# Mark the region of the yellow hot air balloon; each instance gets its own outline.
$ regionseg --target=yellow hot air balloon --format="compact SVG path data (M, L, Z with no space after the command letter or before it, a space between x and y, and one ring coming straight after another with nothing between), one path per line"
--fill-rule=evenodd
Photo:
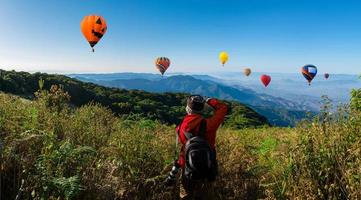
M251 73L251 69L249 68L245 68L244 70L244 74L247 76L249 76Z
M229 57L228 56L227 52L222 52L219 54L219 58L221 62L222 66L224 66L224 65L228 60Z

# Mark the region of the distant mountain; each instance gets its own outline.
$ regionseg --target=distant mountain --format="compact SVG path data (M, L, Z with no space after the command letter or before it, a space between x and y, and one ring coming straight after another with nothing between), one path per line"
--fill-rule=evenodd
M321 72L316 76L312 82L311 86L309 86L303 76L299 73L267 73L273 77L269 87L265 88L260 83L259 78L262 73L252 73L250 77L246 77L240 72L216 72L218 73L209 74L217 80L221 80L222 84L230 85L237 88L251 88L256 91L261 93L265 93L270 95L280 97L295 102L295 103L307 105L318 111L320 107L321 96L326 95L336 104L341 103L348 103L350 98L350 93L352 89L361 87L361 82L358 75L334 74L330 74L330 77L326 80Z
M134 79L130 79L107 81L94 81L97 83L105 86L121 88L128 89L138 89L153 92L185 92L195 94L201 94L207 96L215 96L222 99L235 100L251 105L256 106L260 106L267 105L271 106L280 107L292 108L295 110L303 110L308 108L301 105L295 104L293 102L285 100L281 98L274 97L270 95L257 93L252 90L248 89L244 89L240 90L232 87L223 85L212 81L206 81L197 79L191 76L179 75L165 78L158 80Z
M315 112L307 105L297 103L281 98L265 94L258 93L252 90L244 88L240 89L214 82L212 76L197 76L203 79L202 80L188 75L174 75L176 76L165 77L158 79L152 79L154 80L140 78L111 80L112 81L96 79L98 80L92 80L88 79L85 81L90 81L104 86L128 89L137 89L152 92L183 92L195 94L200 94L206 96L210 96L228 100L236 100L250 106L262 115L266 116L271 124L279 126L284 126L295 125L296 122L307 116L307 110L314 114ZM81 78L80 80L85 80L81 74L74 77Z
M126 73L115 73L95 74L68 74L67 76L71 77L72 78L76 78L80 80L97 80L95 81L103 80L107 81L123 79L141 79L154 80L158 80L162 78L160 75L148 73L132 73L128 72Z
M340 74L331 74L329 79L325 80L321 71L314 79L311 86L308 85L303 76L299 73L267 73L272 76L272 81L267 89L260 83L259 76L263 73L253 72L248 78L241 72L210 72L206 74L180 73L168 73L163 79L171 76L184 75L189 75L197 79L207 81L211 81L235 88L241 90L250 89L258 93L270 95L274 97L278 97L292 102L302 107L317 111L320 109L320 104L321 96L326 95L332 100L334 104L345 103L349 102L351 89L357 88L361 88L361 83L358 75ZM80 80L93 82L94 80L101 81L112 81L120 79L134 79L161 80L162 78L159 74L139 73L115 73L113 74L89 74L85 75L81 74L77 74L71 75L72 77L76 76Z

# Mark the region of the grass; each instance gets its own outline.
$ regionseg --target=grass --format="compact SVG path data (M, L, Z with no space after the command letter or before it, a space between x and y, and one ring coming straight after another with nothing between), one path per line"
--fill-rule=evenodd
M2 185L1 194L4 199L14 199L18 196L22 199L175 199L178 187L166 188L161 184L169 171L174 157L174 126L168 126L155 121L138 118L134 116L119 118L114 116L111 111L97 104L92 104L72 109L66 103L68 96L58 87L49 92L43 91L37 94L37 101L25 101L20 98L0 93L0 140L3 144L1 167ZM356 110L350 113L349 109L341 109L337 115L329 114L326 108L320 118L302 123L296 128L265 128L234 130L226 127L219 129L217 137L217 150L220 174L215 184L216 199L361 199L361 116Z

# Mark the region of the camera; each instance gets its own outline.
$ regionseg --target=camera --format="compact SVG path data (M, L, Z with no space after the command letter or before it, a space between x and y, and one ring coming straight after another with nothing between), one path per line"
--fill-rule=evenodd
M180 167L180 166L177 161L178 160L174 161L174 165L173 165L172 169L169 174L165 181L165 185L167 186L171 186L175 184L176 180L176 177L179 171Z

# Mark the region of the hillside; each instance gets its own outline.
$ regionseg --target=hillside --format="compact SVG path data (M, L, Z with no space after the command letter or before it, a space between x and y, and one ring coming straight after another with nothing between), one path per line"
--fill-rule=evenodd
M86 105L79 108L67 105L69 95L60 88L53 88L49 91L39 91L33 101L25 100L16 96L0 93L0 141L1 199L122 199L176 199L178 187L165 187L163 183L172 165L174 148L174 126L168 126L163 123L147 119L129 120L117 117L108 109L100 105ZM331 106L327 102L321 116L309 122L305 121L297 128L277 128L264 127L256 129L251 128L236 130L222 126L217 134L217 148L219 163L219 176L214 185L215 199L361 199L360 175L361 163L360 155L361 139L361 90L354 90L351 109L340 109L338 113L330 115Z
M126 72L125 74L94 74L90 75L86 74L71 75L71 76L84 81L91 82L110 87L114 87L126 89L135 89L144 90L150 92L183 92L194 93L208 96L212 96L223 99L237 101L249 106L268 119L271 124L277 126L293 126L302 119L306 118L308 116L308 112L315 116L315 111L305 105L288 100L282 98L256 92L252 90L244 88L241 89L225 85L218 82L214 82L211 77L203 76L199 79L188 75L178 75L161 78L156 79L154 76L147 74L139 74L137 78L136 73L128 76ZM119 77L119 79L114 78Z
M34 93L39 89L39 79L44 80L44 89L49 89L53 85L61 85L65 91L69 92L70 98L70 103L76 106L80 106L92 103L98 103L109 108L115 113L120 116L128 117L145 117L149 119L156 120L170 124L177 124L185 114L185 110L184 106L188 94L182 93L153 93L136 90L129 90L114 88L110 88L90 83L83 82L63 75L55 75L40 73L31 74L26 72L20 72L0 70L0 90L7 93L19 95L31 99L34 97ZM230 110L225 123L230 126L239 128L246 127L262 126L268 124L267 119L257 113L252 109L242 104L233 101L228 103Z

